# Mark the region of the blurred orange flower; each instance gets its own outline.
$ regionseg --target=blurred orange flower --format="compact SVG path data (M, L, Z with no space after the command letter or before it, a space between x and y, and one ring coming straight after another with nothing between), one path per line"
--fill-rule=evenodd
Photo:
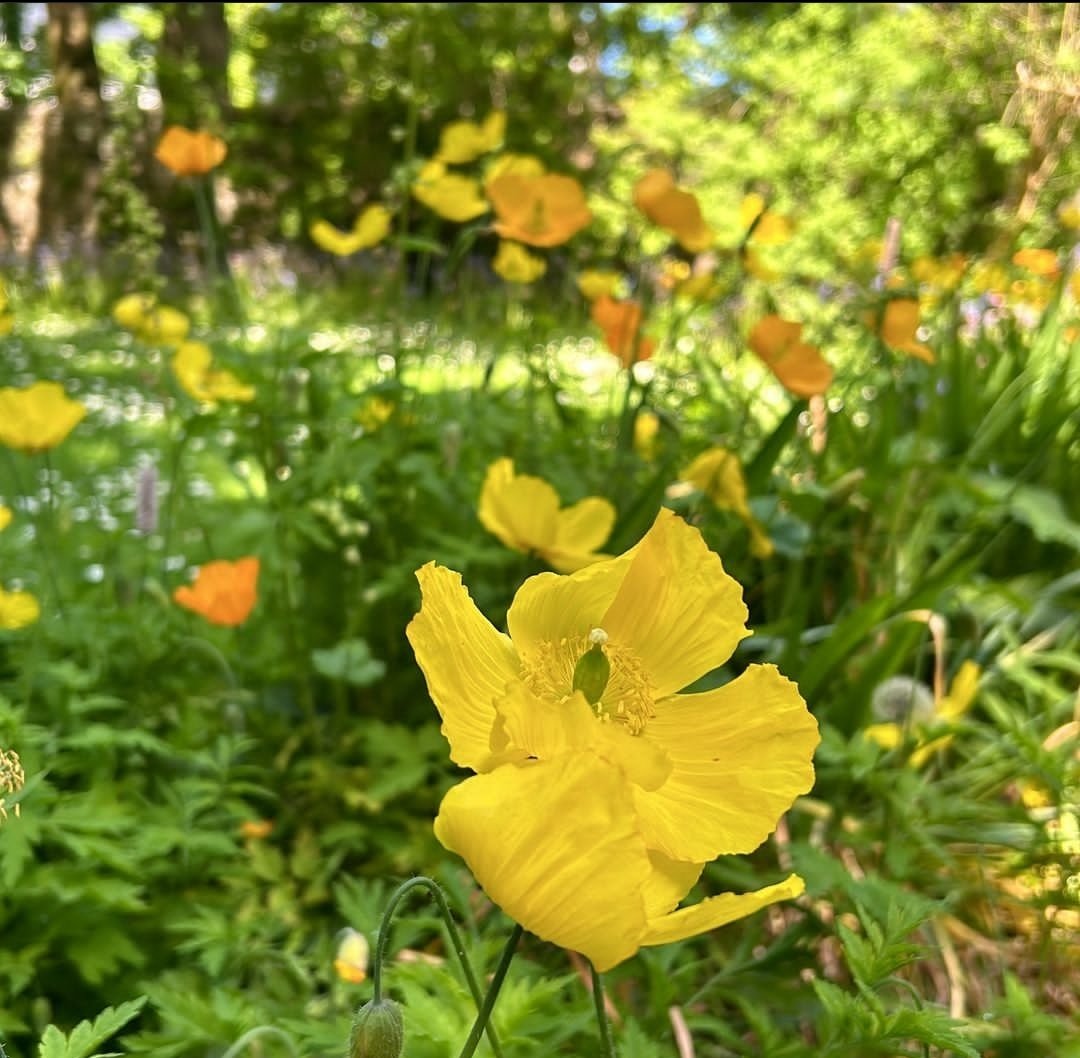
M195 131L179 126L169 126L161 137L155 151L155 158L179 177L205 175L223 162L227 154L227 147L223 140L205 131Z
M919 304L917 300L909 298L891 299L885 306L878 333L887 346L898 352L902 352L920 359L932 365L936 359L932 350L926 345L918 341L916 336L919 325Z
M83 404L67 397L61 384L54 382L37 382L25 388L0 387L0 444L28 453L42 452L58 446L85 416L87 409Z
M229 627L240 625L248 618L257 600L257 581L260 563L258 557L248 556L233 562L225 560L212 561L200 567L194 585L178 587L173 594L174 601L216 625Z
M244 838L256 840L263 839L269 836L273 829L274 824L272 820L262 819L257 820L248 820L243 822L240 826L240 833Z
M1051 249L1027 248L1018 251L1014 254L1012 260L1014 264L1040 277L1055 278L1061 273L1057 253Z
M667 170L658 168L649 171L636 184L633 194L634 203L648 219L671 234L684 249L692 253L699 253L711 246L715 237L714 233L705 222L699 203L693 194L677 187L674 176Z
M749 346L765 363L785 388L795 396L806 398L824 393L833 379L833 371L817 348L800 340L803 327L801 323L785 320L777 315L768 315L756 324L749 336Z
M497 216L495 231L503 238L538 247L550 247L563 244L591 222L592 217L581 185L572 177L550 173L529 175L511 170L503 173L487 184L486 191Z
M627 367L631 367L635 362L649 359L655 350L656 340L640 334L643 312L641 305L633 300L618 301L605 294L593 301L590 312L591 318L603 331L608 348Z

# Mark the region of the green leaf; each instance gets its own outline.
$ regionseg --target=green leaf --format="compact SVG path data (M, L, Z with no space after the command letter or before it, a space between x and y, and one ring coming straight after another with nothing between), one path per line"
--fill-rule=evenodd
M342 640L332 648L312 651L312 659L316 671L329 679L338 680L358 686L366 686L376 682L385 675L386 667L383 662L372 657L369 646L363 639Z
M146 1001L146 997L142 996L113 1008L108 1008L97 1017L92 1024L88 1021L80 1022L67 1038L52 1024L46 1028L39 1046L39 1058L109 1058L109 1056L95 1052L98 1046L114 1035L140 1012Z
M972 478L972 484L987 497L1003 505L1009 515L1030 528L1034 536L1040 541L1062 543L1080 552L1080 525L1070 519L1059 497L1048 490L1037 486L1022 484L1014 480L978 475Z

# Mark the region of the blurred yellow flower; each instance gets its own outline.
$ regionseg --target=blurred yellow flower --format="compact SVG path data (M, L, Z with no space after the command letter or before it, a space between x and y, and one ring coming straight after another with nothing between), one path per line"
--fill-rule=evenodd
M369 433L374 432L391 419L396 409L396 405L394 401L376 394L369 397L362 406L358 408L354 415L355 420Z
M751 348L765 363L785 388L795 396L806 398L824 393L832 381L833 371L817 348L801 341L803 324L786 320L776 315L769 315L758 322L750 333L748 341Z
M639 302L632 300L615 300L605 294L593 301L590 312L591 318L603 331L609 351L620 360L625 367L630 368L634 363L651 358L657 344L655 339L641 334L643 310Z
M650 221L670 233L684 249L691 253L699 253L709 248L715 240L715 234L705 222L700 206L694 194L677 187L673 174L664 169L659 168L648 171L635 185L633 196L634 204Z
M25 388L0 388L0 444L29 453L43 452L59 445L85 416L87 409L83 404L67 397L61 384L53 382L37 382Z
M585 299L591 302L602 296L616 297L623 287L623 278L621 274L610 270L587 270L580 273L576 281L578 289Z
M610 534L616 518L616 510L610 502L600 497L589 497L569 507L561 508L559 498L554 488L541 478L515 474L513 460L504 457L489 465L482 488L478 512L481 523L505 545L517 551L537 555L559 572L570 572L609 557L598 553Z
M740 207L740 226L748 235L748 240L758 246L771 246L780 245L790 241L795 227L789 218L773 213L767 209L765 197L755 192L745 196Z
M212 561L200 567L194 584L175 588L172 599L179 605L201 616L214 625L228 627L238 626L247 620L257 601L257 585L260 563L258 557L248 556L234 561L222 560Z
M634 421L633 443L635 450L642 459L651 462L656 458L657 440L661 424L659 416L651 410L643 409L638 411Z
M952 725L968 712L976 697L982 670L975 661L967 660L962 663L950 684L948 692L934 705L932 714L927 718L914 718L918 741L908 761L911 767L920 768L935 754L945 749L953 740L953 734L949 733L929 740L924 737L925 732L935 725ZM863 735L885 749L894 749L903 744L905 732L904 726L894 722L872 724L863 729Z
M163 134L155 150L155 158L178 176L192 176L206 174L223 162L227 154L227 147L223 140L205 131L193 131L180 126L170 126Z
M1061 273L1057 253L1049 249L1028 248L1019 250L1014 254L1012 260L1014 264L1038 276L1046 278L1055 278Z
M677 299L681 299L702 302L714 299L723 291L723 285L712 271L703 271L692 275L675 284L674 294Z
M25 591L7 591L0 586L0 629L7 630L17 630L27 626L38 620L40 616L40 606L35 596Z
M968 259L962 253L954 253L945 258L921 257L912 262L911 272L914 279L923 284L946 291L955 289L963 279L968 266Z
M591 222L592 217L581 185L572 177L549 173L538 175L524 175L520 172L508 171L487 183L486 191L496 215L495 231L502 237L537 247L552 247L566 242Z
M508 282L519 284L528 284L541 277L547 271L547 262L542 258L530 253L520 244L506 240L501 240L493 264L494 271L502 278Z
M254 386L242 383L231 371L212 368L213 354L208 346L201 342L189 341L179 345L171 360L171 368L182 389L195 400L212 404L219 401L230 402L251 402L255 396Z
M259 840L264 839L272 833L274 825L273 820L263 819L257 820L247 820L240 824L240 832L242 837L251 840Z
M914 298L897 298L887 301L881 319L878 333L885 344L895 351L905 353L920 359L932 365L936 359L932 349L917 340L917 333L919 325L919 302Z
M774 554L774 545L749 508L747 488L739 460L733 453L721 447L713 447L701 453L682 471L681 478L702 491L719 509L732 511L745 523L750 533L750 552L758 558L766 558Z
M446 848L462 856L491 900L537 936L583 954L602 972L631 957L639 948L694 937L804 891L798 875L748 894L723 893L675 910L717 855L748 853L759 847L797 796L811 789L818 727L794 685L770 665L751 665L734 681L705 693L678 693L725 662L747 633L741 591L696 529L665 509L642 540L629 551L568 576L541 573L521 586L507 614L508 636L496 630L474 605L458 573L430 562L418 571L423 605L406 630L442 722L453 762L478 772L446 793L435 822L435 835Z
M977 261L972 269L970 279L972 287L976 292L985 294L994 293L999 294L1004 292L1009 286L1009 278L1001 263L990 261Z
M370 952L369 944L364 934L347 927L341 934L333 966L340 980L353 984L362 983L366 978Z
M13 512L7 506L0 504L0 531L2 531L10 525L13 519Z
M185 339L190 329L190 321L185 314L171 307L158 304L156 296L151 294L128 294L114 304L112 315L118 324L131 331L141 340L148 344L177 345Z
M1063 226L1071 230L1080 230L1080 197L1076 196L1071 200L1066 202L1061 205L1058 210L1058 216L1060 221Z
M513 174L525 177L534 177L543 175L546 170L542 161L535 156L509 153L505 153L500 155L491 162L484 173L484 184L485 188L493 181L506 174Z
M465 164L500 147L503 143L507 121L506 112L492 111L481 124L466 120L453 122L444 127L441 133L439 148L436 154L436 160L449 164Z
M458 223L463 223L476 218L488 212L489 207L481 192L479 181L456 173L448 173L443 162L431 161L424 165L412 187L412 194L419 201L445 219Z
M309 233L313 241L322 249L339 256L347 256L364 249L373 247L386 238L391 228L391 215L389 210L381 204L371 204L358 217L351 231L345 233L325 220L317 220L312 223Z

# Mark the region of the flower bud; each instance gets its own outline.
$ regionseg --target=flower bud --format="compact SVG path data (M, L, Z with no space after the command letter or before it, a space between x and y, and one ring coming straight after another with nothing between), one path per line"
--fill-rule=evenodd
M403 1048L404 1030L400 1005L389 999L371 1000L359 1008L355 1015L350 1035L349 1058L399 1058Z

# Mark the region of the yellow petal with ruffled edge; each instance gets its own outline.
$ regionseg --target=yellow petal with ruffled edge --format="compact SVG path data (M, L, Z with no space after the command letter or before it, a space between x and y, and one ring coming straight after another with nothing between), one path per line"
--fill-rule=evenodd
M798 796L811 790L815 779L811 758L820 740L817 723L793 683L771 665L754 665L725 687L699 694L676 696L657 703L655 716L649 719L643 737L663 749L674 765L668 781L657 791L634 791L645 844L681 861L708 861L721 854L751 853L774 829L777 821Z
M428 690L442 718L442 732L450 744L450 758L457 764L477 770L490 758L490 739L496 716L493 701L503 696L508 683L518 678L519 668L515 651L508 637L498 632L482 614L463 585L461 575L430 562L416 572L422 594L422 607L405 630L427 682Z
M740 585L724 571L720 558L706 546L700 532L664 508L646 535L627 555L632 559L612 604L598 624L613 640L633 650L647 671L656 699L681 690L729 659L737 643L749 634L745 626L748 615Z
M540 478L515 474L513 460L503 457L488 467L481 493L478 515L481 523L507 546L523 552L536 551L553 543L555 538L559 500L554 488Z
M805 884L799 876L791 875L786 880L750 893L742 894L727 893L708 898L699 903L650 920L641 942L643 946L661 945L693 937L750 915L776 902L797 897L805 891Z
M601 973L634 954L647 925L641 893L652 868L637 829L632 799L622 771L586 752L547 761L505 766L468 779L447 792L434 825L436 836L446 848L461 855L489 897L513 919L535 935L587 956Z
M631 783L646 790L655 790L662 786L672 772L672 765L662 748L644 739L636 738L619 725L601 722L580 692L561 702L544 701L531 692L522 682L508 686L505 697L495 703L497 717L491 740L493 754L492 765L511 762L521 763L530 759L551 760L568 753L592 751L602 760L620 769Z
M555 544L557 548L573 552L594 552L605 544L613 529L617 513L615 508L608 500L598 497L589 497L558 512L556 520Z

